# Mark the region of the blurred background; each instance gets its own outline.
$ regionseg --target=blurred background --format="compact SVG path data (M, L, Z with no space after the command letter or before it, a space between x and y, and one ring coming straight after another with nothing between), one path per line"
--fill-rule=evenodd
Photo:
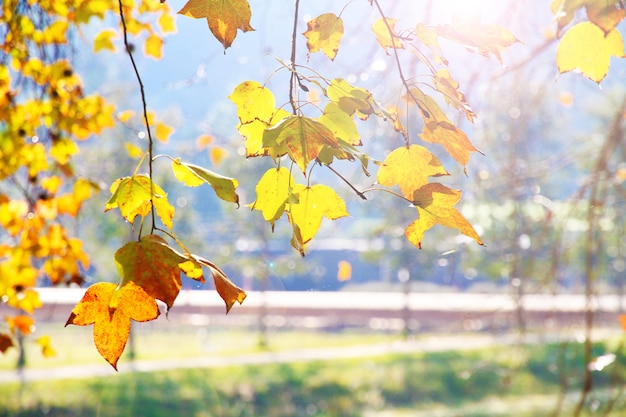
M437 226L427 232L420 251L404 238L404 228L415 218L415 210L387 193L369 194L366 202L330 173L315 170L314 182L332 186L345 200L352 217L324 223L302 258L290 245L291 226L282 218L274 229L247 206L255 200L254 186L273 161L245 157L244 141L237 131L237 109L227 98L239 83L250 79L264 83L277 95L277 107L288 102L288 71L274 72L290 56L293 4L267 0L251 1L254 32L240 33L228 51L212 38L204 21L177 16L177 33L166 37L163 60L137 59L149 108L176 130L167 143L157 144L157 153L166 153L239 179L240 209L219 201L208 188L183 188L170 174L167 164L155 163L157 180L176 207L175 230L191 251L217 263L249 296L228 315L211 286L184 280L185 290L165 319L135 325L117 374L100 359L91 341L91 328L61 328L84 289L42 289L43 308L37 312L38 330L51 335L58 356L44 360L34 347L0 357L0 415L287 416L362 416L625 415L624 280L626 265L626 62L615 58L601 87L576 73L557 76L555 21L547 0L380 2L388 16L398 19L396 30L418 20L434 26L465 15L509 28L520 41L502 52L502 64L451 43L441 43L452 73L478 117L473 125L451 109L448 114L483 154L473 154L465 172L441 148L429 147L452 175L437 180L464 191L458 208L480 234L484 247L452 230ZM373 41L370 26L379 15L368 1L336 2L301 2L299 33L306 31L306 21L324 12L344 13L345 35L334 63L321 54L307 55L304 36L298 37L297 62L331 78L339 77L371 91L381 103L395 103L402 92L394 59ZM125 53L92 53L90 40L103 28L118 21L112 17L90 25L76 41L75 60L88 92L98 91L122 109L141 111L139 88ZM118 213L102 213L110 194L105 189L85 204L74 229L93 260L86 283L119 280L113 253L130 237ZM133 171L137 161L128 156L124 144L129 141L144 149L148 142L138 120L136 130L122 125L82 144L75 171L105 185ZM365 151L380 161L404 140L389 124L371 119L359 124ZM359 190L373 185L376 176L366 177L358 164L340 163L332 165ZM417 82L428 73L419 60L403 54L403 69ZM590 380L594 388L577 407ZM412 127L411 138L417 144L420 127Z

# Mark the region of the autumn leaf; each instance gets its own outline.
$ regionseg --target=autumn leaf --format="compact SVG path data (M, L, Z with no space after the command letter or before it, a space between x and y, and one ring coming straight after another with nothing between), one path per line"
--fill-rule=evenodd
M211 262L203 258L196 255L191 255L192 258L201 265L207 267L211 272L213 277L216 290L225 303L226 308L227 315L236 301L241 305L247 296L244 290L240 288L231 281L221 269Z
M160 237L156 235L147 235L138 242L129 242L115 252L115 261L122 278L122 285L132 281L153 298L163 301L169 310L172 306L182 287L181 276L181 265L190 260L174 250ZM204 282L204 278L194 273L195 279Z
M65 325L72 324L82 326L94 324L94 343L101 356L117 370L117 362L124 349L130 333L130 319L142 322L156 319L160 313L155 299L140 287L131 281L120 287L115 284L104 282L95 284L89 287L78 304L73 309Z
M337 139L329 128L317 121L304 116L290 116L271 128L265 130L263 137L263 146L269 148L286 145L290 157L300 168L306 174L306 169L310 161L314 160L325 146L338 147Z
M349 261L342 260L338 262L338 268L337 277L338 281L342 281L341 282L350 280L352 276L352 266Z
M418 189L414 192L413 199L413 204L417 207L418 219L406 228L405 235L410 242L421 249L421 244L425 231L438 224L448 227L457 229L463 234L475 240L478 244L483 245L483 243L471 224L468 222L454 206L457 204L461 197L461 191L451 189L439 183L429 183Z
M52 345L50 336L40 336L36 341L36 343L40 346L42 354L45 358L49 358L54 357L56 356L56 352Z
M423 93L423 91L416 87L412 87L405 97L409 102L417 105L424 122L423 132L419 136L425 141L431 143L440 143L452 157L460 164L464 166L468 164L471 152L478 152L467 136L450 121L433 98Z
M14 346L13 341L10 335L2 333L0 333L0 353L5 353L10 347Z
M428 183L428 177L448 175L448 173L434 155L424 147L417 145L412 145L408 148L404 147L397 148L388 155L379 170L377 179L379 184L387 186L398 184L402 193L408 200L413 201L413 192Z
M372 25L372 30L374 33L378 42L385 50L386 52L388 48L404 49L404 46L402 42L395 32L395 27L397 20L392 18L386 18L386 24L384 18L380 18ZM393 35L390 34L390 30Z
M447 59L443 56L441 48L438 41L438 33L434 28L428 27L421 23L418 23L415 30L415 34L418 39L426 46L431 49L432 52L437 63L440 64L448 65Z
M617 26L626 16L626 10L618 6L618 0L609 1L603 0L587 0L586 5L586 10L589 21L597 25L607 34Z
M307 47L310 53L314 53L322 50L325 55L332 60L335 60L344 31L343 20L339 17L332 13L325 13L311 20L307 24L307 31L303 34L307 39Z
M453 79L448 69L441 69L434 75L434 84L436 89L444 96L446 103L463 112L468 120L473 123L476 114L471 109L464 94L459 89L459 83Z
M264 219L271 224L273 229L275 221L279 219L285 210L285 206L289 199L293 185L295 181L288 169L284 167L278 168L270 168L262 177L256 185L256 201L250 206L254 209L262 211Z
M625 57L623 37L616 28L605 34L601 28L590 22L581 22L569 29L564 35L557 48L557 63L559 74L575 70L579 70L586 77L599 84L607 75L610 65L611 56L622 58Z
M188 186L193 187L201 185L206 183L212 186L218 197L225 201L234 203L239 205L239 197L235 190L239 182L235 179L223 176L205 168L193 164L180 162L180 158L172 161L172 167L174 174L179 181Z
M466 24L453 26L449 25L440 25L435 28L439 36L463 45L472 50L486 57L492 55L502 64L501 51L519 41L509 30L497 25L484 25Z
M121 214L128 222L132 223L136 216L144 217L150 213L153 203L157 214L165 226L171 229L175 208L167 201L167 195L161 187L151 181L150 178L144 175L136 175L132 177L126 177L116 180L112 185L110 189L112 195L105 207L105 212L115 208L119 208Z
M375 113L374 105L375 105L372 95L368 90L353 86L345 80L340 78L337 78L332 80L327 89L327 95L329 99L336 103L341 110L351 116L356 113L357 117L363 120L367 119L371 114Z
M161 122L156 125L155 130L155 136L157 140L164 143L168 141L171 134L173 133L174 129L170 126L162 122Z
M330 101L325 107L322 116L319 117L318 121L330 129L337 139L341 139L347 143L354 146L362 145L360 136L353 118L351 115L340 108L338 103Z
M210 29L217 40L221 42L225 49L231 46L237 34L238 29L244 32L255 30L250 24L251 14L250 6L247 0L189 0L178 13L179 14L194 18L206 18Z
M104 49L116 52L116 49L112 41L119 38L119 34L115 30L111 29L105 29L100 32L94 39L94 52L98 52Z
M290 115L287 111L275 108L275 98L271 91L255 81L245 81L237 86L232 94L228 97L237 107L240 122L237 128L242 136L246 138L246 157L270 155L275 159L287 153L287 149L283 146L270 150L263 147L263 135L266 129L271 127Z
M301 242L304 245L312 239L320 228L323 217L333 220L349 215L346 208L344 200L336 194L334 190L324 185L318 184L308 187L301 184L297 184L293 186L293 194L298 194L298 202L289 202L287 207L289 215L290 222L297 225L299 229Z

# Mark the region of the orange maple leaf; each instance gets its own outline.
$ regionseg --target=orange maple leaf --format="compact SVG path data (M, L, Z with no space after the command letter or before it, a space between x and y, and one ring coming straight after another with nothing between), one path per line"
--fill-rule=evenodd
M131 281L120 287L116 284L103 282L95 284L89 287L81 300L73 309L65 325L73 324L83 326L94 324L94 343L101 356L117 370L117 362L124 349L130 333L130 319L142 322L156 319L160 313L154 298L145 292L142 288Z
M225 49L231 46L237 34L237 29L246 32L255 30L250 24L251 12L250 6L247 0L189 0L178 13L179 14L194 18L206 18L210 29L216 39L222 43Z

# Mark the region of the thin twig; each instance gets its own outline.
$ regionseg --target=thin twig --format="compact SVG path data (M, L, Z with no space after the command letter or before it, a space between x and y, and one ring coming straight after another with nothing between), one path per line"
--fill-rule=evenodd
M325 166L329 169L342 180L361 198L364 200L367 200L367 197L360 191L354 186L344 177L338 172L333 168L330 165L326 164Z
M291 64L291 72L289 90L289 100L291 104L293 113L295 116L297 113L297 107L294 99L295 83L297 79L296 66L295 62L296 58L297 31L298 18L299 10L299 0L295 0L294 22L292 36Z
M151 227L151 234L156 229L155 214L155 210L153 202L153 198L154 194L152 178L153 178L153 141L148 118L147 105L143 83L133 56L131 47L128 41L126 24L124 16L122 0L118 0L119 10L123 32L123 36L125 48L130 59L139 85L143 111L143 115L148 137L148 161L150 184L151 191L150 195L151 213L152 226Z

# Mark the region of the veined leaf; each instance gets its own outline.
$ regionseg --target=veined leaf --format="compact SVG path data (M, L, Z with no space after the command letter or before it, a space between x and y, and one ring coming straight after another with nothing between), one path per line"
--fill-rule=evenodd
M287 207L289 215L290 222L298 226L300 236L298 236L301 245L305 244L313 238L321 226L321 222L323 217L333 220L350 215L347 211L345 203L343 199L337 195L335 191L329 187L319 184L308 187L297 183L293 188L293 193L298 195L298 203L290 202Z
M169 246L166 241L156 235L147 235L138 242L129 242L115 252L115 261L122 279L122 286L132 281L153 298L163 301L170 310L182 286L180 274L187 271L198 281L204 282L202 275L197 275L197 266L185 264L190 259L180 254ZM181 270L181 264L184 265L185 270Z
M253 209L262 211L264 219L271 224L273 229L275 221L279 219L285 210L285 206L289 199L290 191L295 183L295 181L288 169L284 167L278 168L270 168L257 183L256 190L256 201L251 205Z
M211 262L201 257L195 255L191 255L192 258L201 265L207 267L211 272L213 277L216 290L225 303L226 308L227 315L236 301L241 305L247 296L244 290L239 287L232 282L221 269Z
M509 30L497 25L460 25L454 26L446 25L436 26L436 31L440 36L457 43L464 45L469 48L474 50L484 56L493 55L502 64L501 51L519 41Z
M255 30L250 24L251 14L250 6L247 0L189 0L178 13L189 17L198 18L206 18L210 29L217 40L221 42L225 49L231 46L237 34L237 30L244 32Z
M303 34L307 39L307 46L309 53L313 53L317 52L321 49L328 58L335 60L344 31L343 22L341 18L332 13L325 13L311 20L307 24L307 31Z
M157 214L165 226L171 229L175 208L167 201L167 195L159 185L151 182L150 178L144 175L136 175L132 177L126 177L116 180L112 185L110 189L112 195L105 207L105 212L114 208L119 208L121 214L128 222L132 223L136 216L144 217L150 213L153 203Z
M386 52L388 48L404 49L404 46L402 42L395 32L395 25L398 20L391 18L386 18L386 24L384 18L380 18L372 25L372 30L374 33L378 42L385 50ZM389 29L391 29L392 37Z
M557 65L560 73L577 70L596 83L600 83L605 77L609 69L611 56L623 58L625 56L623 39L621 33L615 29L606 34L601 28L590 22L583 22L575 25L565 33L557 49Z
M457 204L461 197L461 192L457 190L453 190L438 183L429 183L418 189L414 193L413 198L413 202L417 209L419 218L406 228L405 233L408 240L416 246L421 249L421 244L425 231L429 229L436 224L440 224L444 226L457 229L463 234L475 240L478 244L483 245L483 243L474 229L471 225L454 206Z
M150 321L159 317L159 311L156 301L139 286L131 281L119 288L113 283L102 282L93 285L88 288L81 300L73 309L65 325L73 324L83 326L94 324L94 342L97 349L104 359L108 361L117 371L117 362L124 349L130 333L130 319L140 322ZM116 300L112 303L114 296Z
M275 126L265 130L263 137L263 146L269 148L286 145L290 157L300 168L304 174L309 163L317 157L324 146L337 147L338 145L337 140L333 133L330 129L319 122L304 116L290 116Z
M447 69L440 69L435 75L435 88L444 96L446 103L463 112L468 120L473 123L476 115L471 109L464 94L459 89L459 83L453 79L450 73Z
M322 116L320 116L318 120L332 131L336 138L341 139L350 145L357 146L361 145L360 135L357 130L356 125L351 115L340 108L338 103L330 101L325 107Z
M371 114L375 113L374 105L375 105L372 95L368 90L353 86L344 79L337 78L332 80L327 90L327 95L329 99L336 103L341 110L351 116L356 113L359 118L363 120L367 119Z
M239 205L239 197L235 191L239 182L235 179L223 176L205 168L193 164L180 162L180 158L172 161L172 169L177 179L187 186L193 187L201 185L206 183L212 186L218 197L225 201L232 202Z
M397 148L388 155L378 172L378 183L387 186L398 184L402 193L407 199L412 201L414 192L429 182L427 177L448 175L448 173L434 155L424 147L417 145L412 145L408 148L404 147Z

